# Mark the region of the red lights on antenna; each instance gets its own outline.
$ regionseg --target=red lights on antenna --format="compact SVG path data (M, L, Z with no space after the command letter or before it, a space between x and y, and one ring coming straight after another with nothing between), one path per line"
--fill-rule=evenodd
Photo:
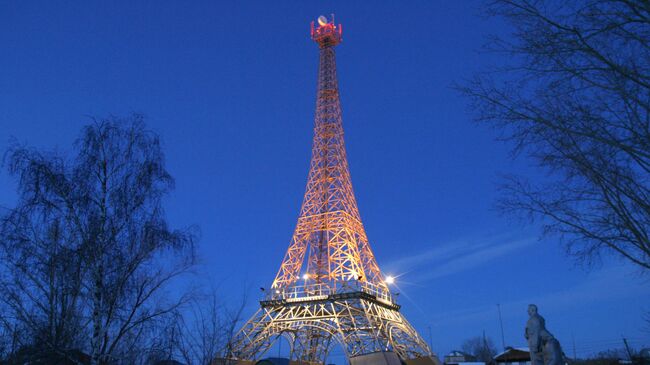
M336 25L335 26L334 15L332 13L330 21L324 16L319 16L317 20L318 24L316 25L314 21L311 22L311 38L318 43L321 48L332 47L338 45L342 40L342 24Z

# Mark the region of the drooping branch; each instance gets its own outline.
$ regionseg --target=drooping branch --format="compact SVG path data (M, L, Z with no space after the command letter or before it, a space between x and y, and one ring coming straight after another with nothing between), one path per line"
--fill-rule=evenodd
M511 24L514 31L511 39L494 39L492 49L508 55L511 63L495 73L479 74L458 89L470 100L477 121L494 126L500 133L500 139L513 143L515 156L525 154L549 174L545 183L533 185L521 179L509 179L504 185L503 198L498 206L505 212L526 214L529 218L541 218L548 231L560 234L567 242L569 251L581 259L589 260L608 250L646 270L650 267L650 92L650 9L643 2L586 0L577 2L510 0L498 0L490 3L489 14L505 18Z

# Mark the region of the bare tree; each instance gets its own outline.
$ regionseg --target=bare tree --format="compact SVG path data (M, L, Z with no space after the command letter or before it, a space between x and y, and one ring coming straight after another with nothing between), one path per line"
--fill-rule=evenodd
M157 135L146 129L141 115L134 115L125 119L111 118L95 121L84 129L75 146L77 153L74 158L66 158L19 146L12 148L7 155L9 172L18 177L20 197L17 206L3 218L1 236L6 262L18 283L4 287L16 316L30 327L51 329L49 316L45 326L35 322L43 312L54 311L64 334L71 330L71 337L87 335L91 339L84 344L90 352L92 364L121 363L135 353L156 320L165 315L170 315L187 300L187 296L166 296L163 290L170 282L190 268L194 262L194 235L188 231L171 230L167 225L161 200L173 188L173 180L164 166L164 160Z
M0 361L10 356L13 352L11 348L11 334L5 326L0 326Z
M11 310L4 309L2 305L0 305L0 309L2 309L0 317L0 364L4 359L8 359L14 356L19 348L21 341L22 329L18 327L18 323L10 318L7 318L7 314L9 314Z
M230 352L230 346L238 325L242 319L242 313L246 303L245 296L236 307L232 308L220 300L216 290L212 289L208 294L197 298L186 308L184 313L179 312L174 327L169 330L167 335L173 345L165 347L174 349L174 353L188 365L211 365L216 358L225 358Z
M541 219L547 232L557 234L565 241L568 253L587 263L606 252L615 254L645 270L650 269L650 4L644 1L610 0L555 1L551 0L497 0L489 3L488 13L508 21L514 30L511 38L496 38L489 45L490 50L503 53L511 63L500 69L480 74L459 89L470 99L478 121L488 123L498 130L502 139L514 143L514 154L527 153L547 175L541 182L533 183L522 177L508 176L500 206L503 211Z
M48 173L40 173L39 180L34 180L35 175L21 175L21 201L15 209L9 211L0 221L0 264L6 276L0 283L0 300L4 309L2 324L7 333L13 333L13 354L20 348L32 347L31 360L49 359L56 356L73 359L71 352L80 346L80 339L84 334L82 312L83 298L81 278L82 259L70 242L74 240L64 227L65 223L59 212L40 202L53 200L53 193L48 189L43 189L37 198L31 199L27 197L32 191L33 184L44 186L50 184L55 185L61 176L64 161L52 156L49 160ZM32 155L30 169L42 171L45 157ZM15 150L18 155L26 151Z
M479 361L489 364L493 362L494 355L496 357L497 351L492 339L483 335L470 338L464 341L461 346L461 350L465 353L469 354L475 357Z

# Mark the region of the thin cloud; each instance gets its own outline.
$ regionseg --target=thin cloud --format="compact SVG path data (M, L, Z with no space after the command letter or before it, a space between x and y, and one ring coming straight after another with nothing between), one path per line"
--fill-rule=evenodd
M435 268L418 276L417 281L427 281L451 275L480 267L500 257L508 255L513 252L530 245L536 241L535 239L523 239L494 245L484 246L478 249L474 249L470 252L465 252L439 265L436 265Z
M387 264L386 267L395 272L405 272L425 265L432 268L426 271L420 270L421 274L413 278L414 281L421 282L455 274L476 268L486 264L494 260L530 245L536 241L532 238L520 239L513 239L501 234L501 236L471 240L458 240L434 247L428 250L400 258Z
M633 273L629 267L623 266L612 266L593 272L586 280L569 287L540 295L526 296L514 301L501 303L501 308L505 319L509 313L515 313L515 317L525 317L525 309L529 303L534 303L548 311L563 311L572 307L585 305L584 303L605 301L613 299L619 300L633 298L639 295L639 289L648 283L641 283L638 276ZM438 314L433 320L437 324L450 323L457 325L465 323L474 323L484 321L495 317L496 305L487 305L483 306L458 309Z
M464 241L456 241L443 245L437 246L422 252L402 257L387 264L386 267L399 269L404 268L412 268L431 263L445 260L454 257L471 248L471 243Z

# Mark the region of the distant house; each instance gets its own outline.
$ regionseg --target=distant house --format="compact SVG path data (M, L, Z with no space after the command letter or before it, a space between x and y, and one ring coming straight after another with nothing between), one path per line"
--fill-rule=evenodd
M484 365L486 364L483 362L478 362L476 357L458 350L452 351L444 357L444 365Z
M444 357L444 363L447 364L458 364L468 362L474 362L476 361L476 357L458 350L453 350L455 351L452 351Z
M530 353L528 347L517 348L507 347L505 351L498 354L494 357L495 362L499 365L531 365Z

